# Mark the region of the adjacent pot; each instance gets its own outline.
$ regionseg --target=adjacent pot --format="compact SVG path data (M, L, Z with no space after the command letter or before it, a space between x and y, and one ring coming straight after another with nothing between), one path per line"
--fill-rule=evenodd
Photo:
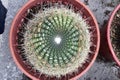
M115 60L115 61L120 67L120 61L116 55L115 51L114 51L112 43L110 38L111 34L110 31L112 27L112 23L114 18L117 11L120 10L120 3L114 10L111 15L108 22L107 26L101 29L101 44L100 51L101 55L102 55L107 59L111 61L111 60Z
M44 2L46 3L48 2L49 4L49 2L53 3L58 2L62 2L63 6L64 5L72 4L73 7L77 7L74 10L79 12L86 21L90 27L89 30L90 34L92 35L90 39L91 43L90 51L92 51L89 54L89 60L84 63L82 68L78 68L78 69L77 73L74 73L74 71L71 75L67 74L66 76L61 76L60 80L61 79L62 80L66 79L65 80L69 79L74 80L79 78L80 77L91 67L95 60L98 54L99 46L100 42L100 38L99 29L97 22L95 18L89 9L82 3L77 0L31 0L27 2L20 10L15 17L12 23L10 31L10 35L9 39L10 49L15 62L20 69L21 70L29 77L34 80L46 80L50 79L51 80L55 79L55 80L58 78L54 77L48 77L43 74L40 73L31 68L31 66L26 62L24 60L21 56L20 52L17 48L16 46L18 45L17 40L18 39L17 34L19 31L19 27L20 29L21 24L25 19L28 9L29 9L37 5L38 4L40 4Z

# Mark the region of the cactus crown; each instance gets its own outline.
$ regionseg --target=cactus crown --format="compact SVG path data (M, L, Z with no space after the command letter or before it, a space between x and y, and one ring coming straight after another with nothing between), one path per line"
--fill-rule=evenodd
M39 71L43 74L45 74L49 76L54 76L58 77L66 75L77 71L78 67L82 67L82 64L85 63L88 58L88 55L90 51L90 45L91 47L90 38L90 34L89 32L87 23L85 21L79 13L75 13L74 10L68 8L62 5L58 6L60 7L54 6L55 7L43 8L45 9L41 11L34 15L35 17L29 20L28 24L25 26L26 30L23 35L24 42L22 44L25 51L24 50L24 55L25 55L27 60L33 65L34 69L38 70Z
M32 37L30 41L34 47L33 47L35 52L39 59L44 59L45 61L45 62L54 67L57 66L62 67L60 66L64 66L72 60L72 56L73 58L77 53L78 49L79 35L79 31L76 26L73 21L73 18L69 16L65 16L62 14L55 14L53 13L52 15L46 16L43 22L38 23L38 25L36 25L36 30L32 31L32 33L35 33L30 37Z

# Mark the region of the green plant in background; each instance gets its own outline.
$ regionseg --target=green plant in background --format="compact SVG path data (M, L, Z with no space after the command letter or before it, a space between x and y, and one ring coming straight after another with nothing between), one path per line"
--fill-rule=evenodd
M42 11L41 11L36 14L35 14L33 18L29 20L28 24L26 26L26 30L23 35L24 37L24 43L22 43L22 47L23 47L25 51L24 52L25 55L27 60L33 65L33 68L39 71L44 74L48 75L49 76L54 76L58 77L63 76L67 74L71 74L72 72L76 72L78 68L83 66L83 62L84 64L88 58L90 50L91 43L90 40L90 33L88 29L89 26L87 25L85 21L79 13L75 13L72 9L68 9L68 8L62 5L61 7L53 6L55 7L46 8Z

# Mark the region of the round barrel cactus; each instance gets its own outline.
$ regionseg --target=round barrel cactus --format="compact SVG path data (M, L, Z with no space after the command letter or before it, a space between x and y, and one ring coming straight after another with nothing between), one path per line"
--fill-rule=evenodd
M72 8L68 8L62 5L58 7L58 6L44 8L44 10L39 10L39 12L35 14L33 14L34 16L28 21L27 25L24 25L25 31L23 31L23 38L18 39L21 41L22 40L24 41L18 45L22 45L23 50L24 49L23 53L25 56L25 57L30 63L33 67L33 68L37 70L43 74L50 76L54 76L59 77L63 76L67 74L71 74L73 72L77 72L78 68L78 67L82 67L83 65L87 60L89 55L91 43L90 40L90 33L88 29L89 26L88 26L86 22L79 13L75 13L73 9Z

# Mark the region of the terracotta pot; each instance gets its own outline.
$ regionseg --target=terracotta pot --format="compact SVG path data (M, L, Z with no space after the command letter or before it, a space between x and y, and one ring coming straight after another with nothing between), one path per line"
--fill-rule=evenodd
M86 20L87 22L91 27L90 31L92 35L93 35L95 36L91 38L91 42L97 46L91 46L90 48L93 53L89 55L89 62L86 62L83 67L84 68L78 68L79 70L77 74L75 73L74 73L71 75L62 76L61 79L62 80L67 80L68 78L72 80L78 79L80 77L87 71L88 71L90 67L91 67L95 60L98 54L99 46L100 42L100 38L99 29L97 22L95 18L89 9L82 3L77 0L29 0L20 10L15 17L13 21L11 26L10 33L9 41L11 52L15 62L20 69L24 73L29 77L34 80L48 80L48 79L45 75L41 75L40 77L40 74L33 70L31 70L31 67L24 62L23 61L20 56L19 53L19 52L16 48L17 43L16 41L17 37L17 33L18 29L21 24L22 20L25 16L28 9L34 6L38 3L42 3L43 1L54 2L58 1L62 1L63 4L66 5L69 3L70 3L74 6L78 8L81 11L79 11L83 16ZM52 80L57 78L54 77L52 78L48 78ZM86 19L87 18L89 17L91 19Z
M101 29L101 44L100 51L101 55L103 55L106 59L112 61L110 60L115 60L115 61L120 67L120 62L113 49L110 37L110 30L112 26L111 25L113 20L116 13L120 8L120 3L114 10L111 15L107 24L107 26Z

